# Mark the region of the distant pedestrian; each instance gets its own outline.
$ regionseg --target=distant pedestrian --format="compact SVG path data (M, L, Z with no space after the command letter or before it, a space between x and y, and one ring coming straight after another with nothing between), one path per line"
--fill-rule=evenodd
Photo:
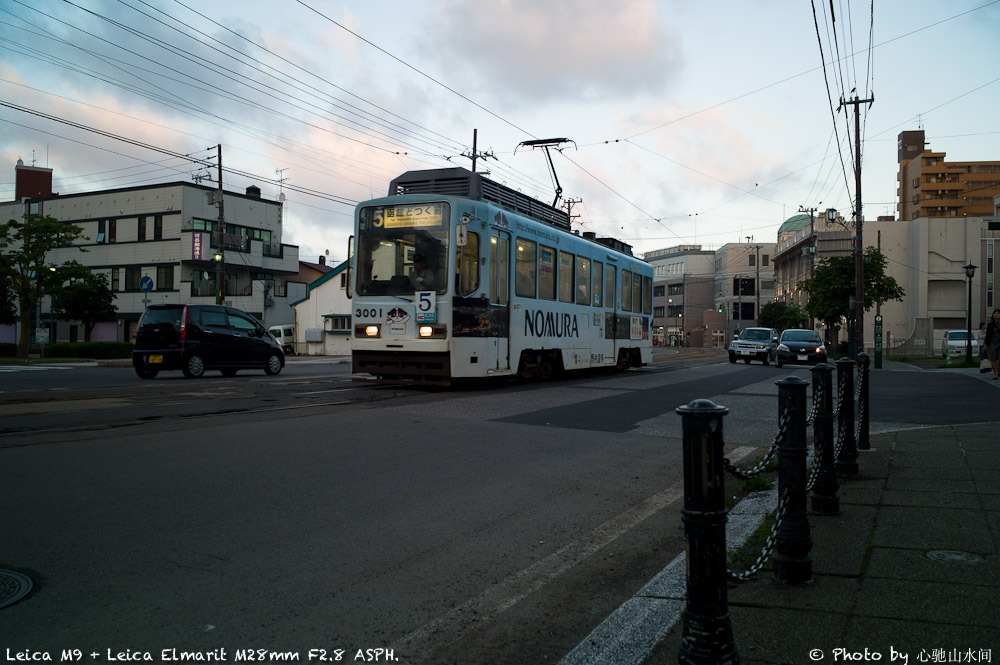
M1000 309L994 309L992 313L991 319L986 329L985 340L985 344L987 355L991 363L994 375L993 380L1000 380Z
M987 359L985 341L986 328L987 326L986 322L981 322L977 335L977 339L979 347L979 356L980 360Z

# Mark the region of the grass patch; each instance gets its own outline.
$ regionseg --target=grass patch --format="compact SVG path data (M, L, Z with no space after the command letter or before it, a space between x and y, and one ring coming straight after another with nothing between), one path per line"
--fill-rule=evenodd
M743 571L755 564L773 528L775 521L774 516L768 516L739 549L727 551L727 565L730 570Z
M749 479L741 480L740 483L744 491L749 492L769 490L774 487L774 483L769 478L762 476L757 476Z

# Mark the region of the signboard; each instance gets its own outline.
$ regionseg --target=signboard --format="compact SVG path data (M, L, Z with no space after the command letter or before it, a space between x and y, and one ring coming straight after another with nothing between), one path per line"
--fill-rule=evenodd
M192 233L192 260L203 260L203 233L197 231Z
M36 329L35 342L39 344L47 344L49 341L49 329Z
M875 369L882 369L883 339L883 322L881 314L875 317L874 337L875 347Z
M375 228L407 228L441 226L444 222L444 205L439 203L432 204L387 206L382 206L375 209L372 223Z
M143 275L140 280L139 284L141 292L149 292L153 290L154 286L154 282L152 278L148 275Z
M434 291L418 291L415 293L416 313L415 319L417 323L436 323L436 300Z

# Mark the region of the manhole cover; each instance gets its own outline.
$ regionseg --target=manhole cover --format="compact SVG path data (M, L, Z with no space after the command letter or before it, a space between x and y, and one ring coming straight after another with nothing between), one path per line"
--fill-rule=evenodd
M926 556L930 559L936 561L950 563L975 563L983 560L980 556L970 553L953 550L939 550L928 552Z
M25 597L30 591L32 587L32 583L30 579L22 574L10 571L0 570L0 609L14 603Z

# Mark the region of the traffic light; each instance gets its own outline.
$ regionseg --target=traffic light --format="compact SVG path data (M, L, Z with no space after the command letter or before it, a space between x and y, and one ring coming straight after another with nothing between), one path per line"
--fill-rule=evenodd
M718 306L718 311L719 313L723 313L723 305L720 303Z

